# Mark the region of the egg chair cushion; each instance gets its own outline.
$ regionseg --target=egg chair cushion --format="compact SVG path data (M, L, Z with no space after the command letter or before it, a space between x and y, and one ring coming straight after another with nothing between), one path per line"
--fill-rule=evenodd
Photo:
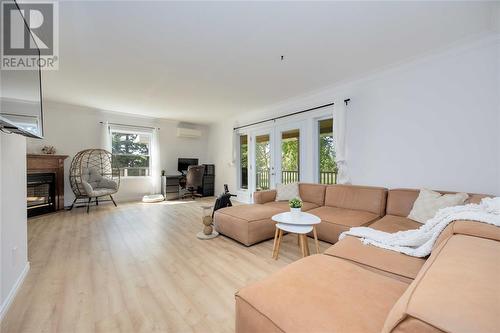
M100 196L109 195L117 192L118 188L118 184L114 180L108 179L102 176L99 171L95 168L82 168L82 184L85 191L88 197L96 197Z
M98 169L94 168L82 168L82 172L81 179L87 193L92 191L93 188L97 188L101 179L103 178L100 173Z
M89 197L99 197L113 194L117 192L117 191L113 189L103 188L97 188L88 194Z
M110 189L115 191L115 193L118 189L118 183L115 181L111 179L105 178L103 177L99 182L98 187L101 188Z

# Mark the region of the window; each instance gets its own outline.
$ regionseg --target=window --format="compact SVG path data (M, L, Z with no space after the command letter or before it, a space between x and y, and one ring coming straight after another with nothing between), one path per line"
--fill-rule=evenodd
M337 168L335 161L335 151L333 131L333 121L332 117L327 119L319 120L318 123L318 135L319 159L318 163L319 169L319 183L324 184L336 184Z
M150 176L150 160L151 134L145 133L127 132L120 130L120 131L111 131L112 144L113 164L120 169L120 176L127 177Z
M248 135L241 135L239 136L240 142L240 150L239 148L240 156L240 188L243 189L248 189Z
M300 129L292 129L294 130L285 131L281 133L282 138L281 139L281 183L285 184L299 181L300 177L299 171L300 171Z
M256 191L267 190L270 188L271 168L271 138L269 134L265 134L263 135L257 135L255 138L255 154L256 186Z

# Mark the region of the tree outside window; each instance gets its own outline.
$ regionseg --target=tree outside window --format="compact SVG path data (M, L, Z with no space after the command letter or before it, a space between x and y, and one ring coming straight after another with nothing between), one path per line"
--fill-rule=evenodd
M322 184L332 184L336 183L337 167L335 161L335 145L333 133L333 118L318 121L319 135L319 182Z
M270 136L267 134L264 135L256 136L255 150L256 172L256 190L266 190L270 188L270 177L271 157Z
M298 182L300 178L299 169L300 171L300 130L294 129L295 130L286 131L281 133L282 138L281 143L281 182L284 184L294 182Z
M240 135L240 188L244 189L248 189L248 135Z
M124 132L112 132L112 146L113 162L120 170L120 175L124 177L131 176L150 176L150 155L151 135L142 133Z

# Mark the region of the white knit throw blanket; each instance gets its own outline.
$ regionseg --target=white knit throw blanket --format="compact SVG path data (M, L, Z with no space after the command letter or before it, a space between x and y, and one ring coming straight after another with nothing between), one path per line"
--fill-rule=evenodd
M402 253L410 256L419 257L424 257L430 254L435 242L443 230L452 222L458 220L468 220L500 226L500 197L494 198L484 198L480 204L470 204L445 208L440 210L432 219L430 219L418 229L391 233L384 232L367 227L354 227L339 236L339 240L348 235L352 236L359 237L364 244L370 244L382 248Z

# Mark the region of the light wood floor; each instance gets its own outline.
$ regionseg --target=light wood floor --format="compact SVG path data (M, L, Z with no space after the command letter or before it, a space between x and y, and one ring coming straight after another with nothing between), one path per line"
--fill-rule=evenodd
M226 237L206 241L198 240L195 236L201 229L201 204L214 200L203 199L195 202L166 202L158 204L128 203L115 208L108 205L92 209L88 216L83 208L28 220L29 258L31 269L20 291L1 325L1 333L24 332L228 332L234 331L234 293L241 287L266 276L300 258L296 235L284 236L279 261L272 260L272 239L248 248ZM322 251L328 247L328 243L321 243ZM311 239L309 248L314 249Z

